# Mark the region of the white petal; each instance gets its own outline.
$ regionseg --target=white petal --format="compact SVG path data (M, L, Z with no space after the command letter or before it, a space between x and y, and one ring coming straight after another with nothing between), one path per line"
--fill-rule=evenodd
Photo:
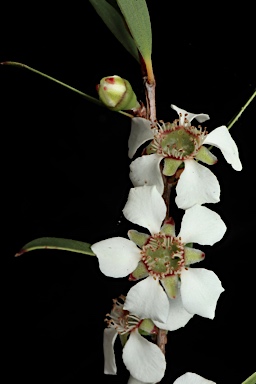
M177 195L175 199L176 204L179 208L186 209L196 204L212 203L216 203L220 201L220 186L218 181L215 175L206 167L200 164L196 161L192 159L193 160L184 160L185 167L183 172L182 172L176 188Z
M156 384L156 382L148 383L146 383L142 381L135 379L131 374L130 376L127 384Z
M220 295L224 290L219 279L215 273L206 269L194 268L187 268L182 271L181 276L181 295L183 304L187 311L198 315L212 319L214 318L217 301Z
M168 298L165 292L160 284L158 279L154 279L151 275L143 280L134 285L128 292L126 298L125 303L123 308L127 310L141 318L148 318L165 323L168 315L169 309L169 303Z
M115 359L114 346L115 341L118 334L115 329L111 328L106 328L104 329L103 342L104 362L104 373L106 374L110 374L115 375L117 371L116 363Z
M154 131L151 128L151 124L149 120L143 118L137 117L133 117L135 118L132 118L130 135L128 141L128 154L129 158L132 158L140 146L147 141L153 139L154 135Z
M103 240L92 245L91 248L96 255L99 261L99 267L102 273L108 276L117 278L118 277L125 277L136 269L138 263L141 258L140 251L135 244L131 241L127 239L120 237L114 237L109 239Z
M180 117L180 124L183 125L184 125L184 118L186 117L189 122L191 122L194 118L199 122L201 123L211 118L208 116L210 115L201 113L199 114L194 114L186 111L186 110L179 108L175 105L171 104L171 108L175 110L177 112Z
M194 373L188 372L187 373L181 376L177 379L175 380L173 384L216 384L215 382L208 380Z
M123 210L123 213L127 220L131 221L133 223L141 226L148 229L152 235L153 234L158 233L166 214L166 206L164 201L161 195L157 190L156 186L144 186L140 187L131 188L129 193L127 202Z
M194 206L186 210L183 216L181 224L181 229L178 237L181 237L182 241L186 244L191 242L194 243L194 242L203 245L212 245L223 238L227 228L220 215L206 207L198 205L194 205Z
M239 158L239 154L237 146L235 142L231 136L226 126L221 126L215 129L207 135L203 143L204 144L209 144L218 147L221 151L223 155L226 160L233 168L234 169L238 171L242 170L242 166L241 162Z
M146 155L139 157L130 164L130 178L132 182L135 187L144 185L151 186L156 185L157 189L162 196L164 188L163 179L160 170L160 163L163 157L158 154L152 154L150 155Z
M154 321L155 325L160 328L166 330L173 331L185 326L188 322L194 315L195 314L188 313L184 307L182 302L181 299L180 291L178 289L177 295L175 299L169 299L169 312L168 317L166 323L162 323L157 321Z
M157 345L149 341L145 338L139 334L138 330L134 330L136 331L131 332L130 336L123 349L123 360L126 367L130 372L132 376L138 380L148 383L151 382L159 382L163 377L165 372L166 366L165 356Z

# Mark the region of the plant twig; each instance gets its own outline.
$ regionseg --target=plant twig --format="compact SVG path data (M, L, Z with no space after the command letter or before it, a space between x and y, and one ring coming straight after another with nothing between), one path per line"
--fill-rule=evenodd
M230 129L235 123L239 118L247 107L249 105L256 95L256 89L253 94L248 100L244 106L242 107L240 111L234 118L228 126L227 128Z
M0 64L3 65L9 65L24 68L42 76L63 86L71 90L71 91L75 92L84 97L89 101L94 103L98 105L98 106L105 107L105 105L99 100L65 83L55 78L35 69L29 66L22 63L9 61L5 61L7 62L1 62ZM134 116L126 112L122 111L116 111L128 117L133 118Z

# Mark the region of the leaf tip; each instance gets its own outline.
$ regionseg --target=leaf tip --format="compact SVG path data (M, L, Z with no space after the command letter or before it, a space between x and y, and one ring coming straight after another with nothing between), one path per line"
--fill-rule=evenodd
M25 253L26 252L28 251L24 249L22 249L14 255L14 257L18 257Z

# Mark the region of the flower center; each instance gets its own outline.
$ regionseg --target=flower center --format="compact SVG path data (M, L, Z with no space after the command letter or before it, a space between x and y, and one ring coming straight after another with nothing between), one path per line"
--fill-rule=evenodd
M122 302L118 301L117 299L113 299L114 304L110 314L106 314L106 318L105 320L107 323L109 328L110 327L115 328L117 332L121 335L123 335L139 327L141 321L137 316L133 315L128 311L123 309L125 298L126 297L122 295L118 298L120 298Z
M183 125L179 125L179 121L178 119L171 123L167 123L161 122L162 125L159 125L159 131L155 136L150 146L150 150L158 153L163 156L180 160L186 160L184 159L194 158L201 146L204 138L206 134L206 130L202 131L202 127L197 128L189 124Z
M180 273L185 264L184 253L184 245L181 241L181 239L172 236L159 233L152 236L148 239L147 243L143 246L141 251L142 257L142 261L145 265L148 271L152 276L162 278L172 275L176 275Z

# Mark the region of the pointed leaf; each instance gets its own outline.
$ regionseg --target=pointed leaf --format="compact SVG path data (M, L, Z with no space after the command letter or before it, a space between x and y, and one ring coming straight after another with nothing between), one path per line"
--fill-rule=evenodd
M79 253L95 256L94 252L91 249L91 244L83 242L70 239L50 237L42 237L33 240L23 246L19 252L15 254L16 257L33 250L44 249L50 249L61 250Z
M117 0L117 2L129 28L129 29L137 47L143 57L144 61L151 61L152 45L152 37L151 24L148 10L147 5L145 0Z
M256 382L256 372L254 372L251 376L246 379L242 384L255 384Z
M131 35L128 30L124 20L121 14L110 4L105 0L89 0L92 5L98 14L110 30L119 41L136 60L140 63L138 51L135 43Z
M59 80L40 71L22 63L10 61L0 62L1 65L8 65L16 67L24 68L42 76L61 85L79 94L88 100L100 106L105 107L105 105L99 100L75 88Z

